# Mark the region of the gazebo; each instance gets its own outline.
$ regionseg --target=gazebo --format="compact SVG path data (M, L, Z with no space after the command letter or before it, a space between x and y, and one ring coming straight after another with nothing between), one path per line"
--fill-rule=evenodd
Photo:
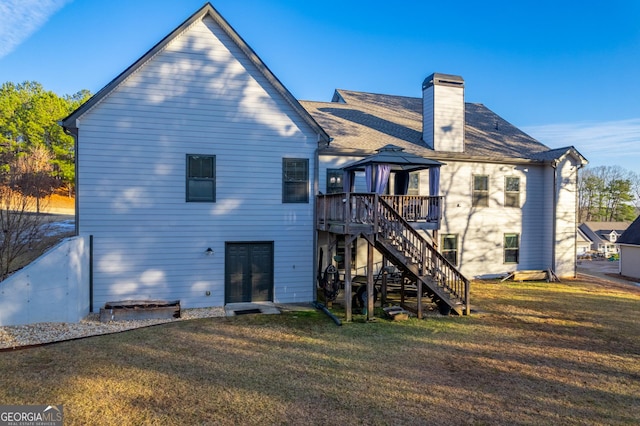
M389 181L392 172L395 176L394 195L406 195L409 183L409 173L429 168L429 196L439 196L439 172L443 163L406 152L403 148L390 144L377 150L377 153L344 167L343 186L345 192L354 192L354 175L356 171L364 171L367 184L367 191L382 194Z

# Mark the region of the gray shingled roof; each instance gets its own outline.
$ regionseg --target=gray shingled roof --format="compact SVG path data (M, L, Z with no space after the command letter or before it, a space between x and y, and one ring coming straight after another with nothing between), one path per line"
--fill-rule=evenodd
M578 226L586 236L593 242L609 243L608 235L614 230L619 235L623 234L630 225L630 222L584 222Z
M638 217L622 234L616 241L619 244L623 244L640 245L640 217Z
M422 99L418 98L368 93L343 90L336 90L332 102L323 102L301 101L302 105L333 139L329 147L321 149L323 154L340 153L369 154L388 144L396 145L411 153L435 159L467 159L505 161L518 160L540 162L549 162L566 154L572 147L552 150L532 137L523 132L481 104L473 103L465 103L465 153L436 152L425 145L422 139Z

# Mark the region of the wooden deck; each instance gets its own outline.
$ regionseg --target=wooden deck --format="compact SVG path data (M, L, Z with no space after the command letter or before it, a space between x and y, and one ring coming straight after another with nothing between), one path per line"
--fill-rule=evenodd
M407 222L417 229L438 230L442 219L444 201L442 196L433 197L429 196L397 195L382 195L375 197L370 193L339 193L337 194L319 195L316 200L317 216L317 229L334 233L347 235L351 234L376 232L373 228L376 221L377 210L374 204L378 198L383 200Z
M422 296L427 296L441 307L447 307L459 315L469 315L469 280L465 277L438 252L417 230L415 223L419 222L432 224L438 230L441 218L442 197L383 196L373 193L342 193L318 196L316 206L317 230L345 236L344 259L351 259L351 243L361 236L368 241L367 260L367 317L372 320L374 286L373 269L373 250L375 249L393 264L402 271L403 276L415 283L417 294L417 306L418 318L422 317ZM354 282L351 269L350 262L346 262L344 278L345 306L347 321L351 320L351 297Z

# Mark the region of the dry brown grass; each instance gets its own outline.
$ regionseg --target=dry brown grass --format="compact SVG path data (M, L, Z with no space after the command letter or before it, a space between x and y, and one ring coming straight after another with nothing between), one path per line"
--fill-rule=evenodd
M75 210L75 198L68 196L61 192L57 192L49 196L45 201L46 206L50 208L57 209L62 209Z
M640 289L631 286L576 281L559 283L474 282L472 295L477 314L467 317L434 317L403 322L378 321L374 323L358 321L338 327L320 312L294 312L281 315L245 316L188 321L14 352L0 353L0 401L5 404L64 404L66 424L375 424L474 424L479 425L570 424L636 424L640 416Z

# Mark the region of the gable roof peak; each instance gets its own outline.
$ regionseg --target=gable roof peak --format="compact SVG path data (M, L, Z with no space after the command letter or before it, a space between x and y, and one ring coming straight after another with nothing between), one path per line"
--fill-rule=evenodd
M65 118L59 122L68 133L77 134L77 120L99 103L123 82L157 54L166 48L169 43L175 39L195 23L202 20L206 17L212 18L215 22L229 37L250 61L302 119L317 133L319 141L329 143L330 139L328 134L302 106L298 101L271 71L255 52L211 4L209 1L205 4L159 42L82 105Z

